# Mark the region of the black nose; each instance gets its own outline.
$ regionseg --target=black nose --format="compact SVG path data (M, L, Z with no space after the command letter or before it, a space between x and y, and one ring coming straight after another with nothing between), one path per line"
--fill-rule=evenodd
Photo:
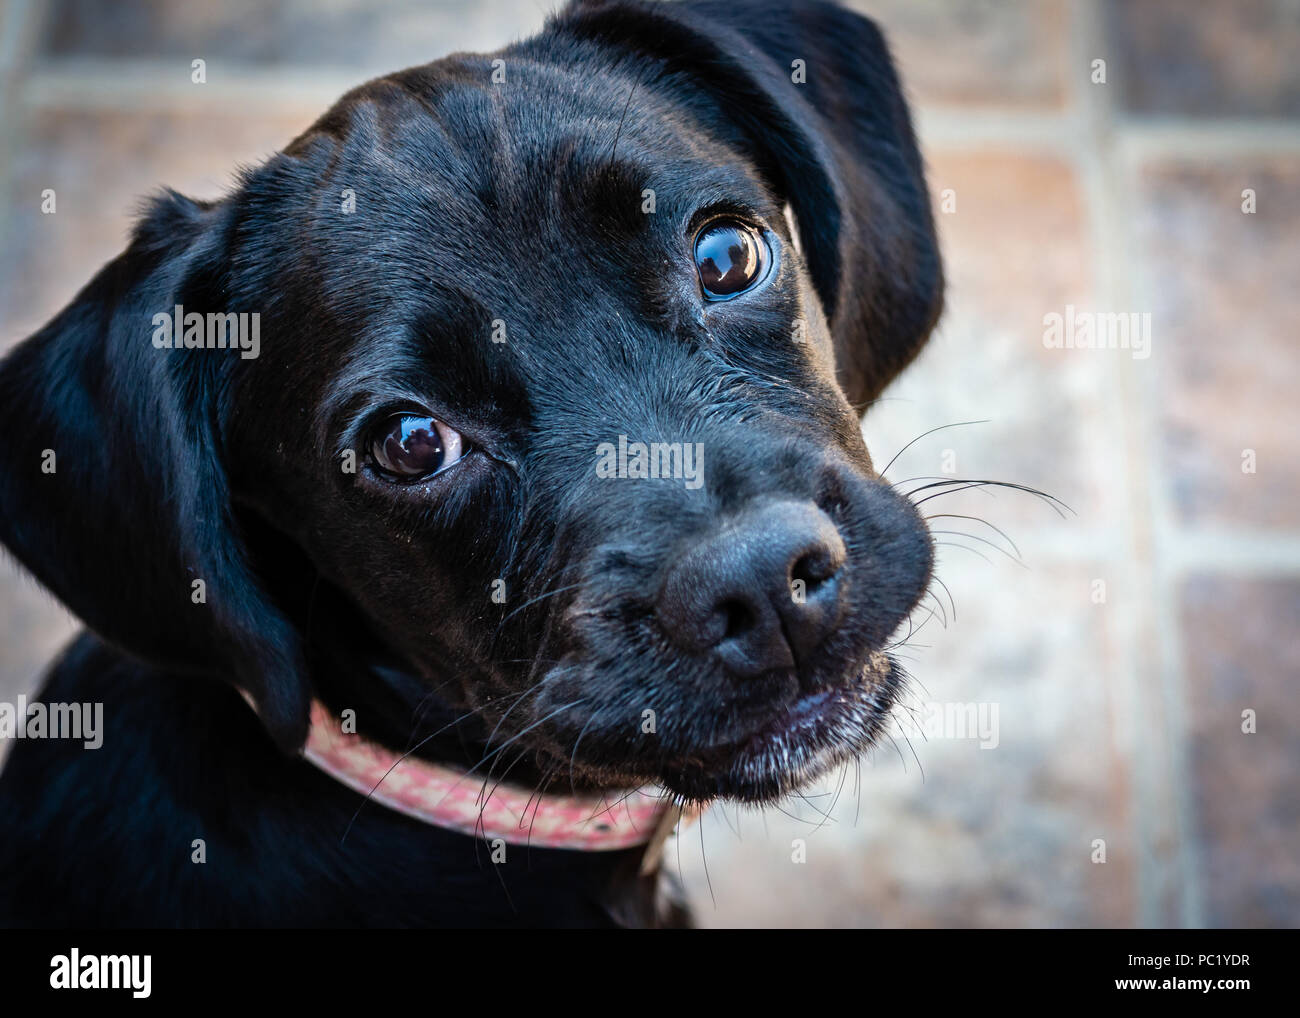
M660 622L671 640L694 653L712 650L729 670L744 677L793 666L815 650L840 621L845 585L840 571L846 556L844 541L831 519L813 503L772 502L735 520L694 546L671 568L660 591L657 606Z

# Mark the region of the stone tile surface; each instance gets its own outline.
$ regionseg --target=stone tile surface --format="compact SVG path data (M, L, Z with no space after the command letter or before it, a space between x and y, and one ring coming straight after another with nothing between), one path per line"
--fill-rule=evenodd
M993 105L1028 109L1061 107L1067 90L1068 6L1060 0L1042 0L1030 3L1000 3L995 0L850 0L849 6L875 19L886 33L910 95L920 102L940 102L961 105Z
M898 450L930 428L968 421L988 422L947 429L920 440L899 457L888 477L898 480L932 475L1013 482L1045 490L1079 513L1065 522L1034 497L998 489L935 494L928 511L987 513L997 526L1067 528L1076 533L1104 526L1121 511L1106 480L1112 472L1112 451L1118 439L1106 410L1111 360L1123 353L1048 349L1043 343L1044 317L1072 305L1093 308L1092 269L1081 195L1072 167L1056 158L1002 150L928 150L929 182L938 207L955 202L937 216L947 275L946 310L937 333L915 363L867 416L871 452L882 469Z
M551 5L530 0L493 0L487 3L466 3L455 0L398 0L380 5L359 0L290 0L271 5L249 0L191 4L159 0L126 0L108 5L89 0L55 0L43 41L43 52L46 56L147 59L215 59L234 64L276 65L283 64L349 67L366 76L426 62L458 50L492 50L538 29Z
M197 198L216 198L229 187L238 164L259 162L285 145L312 121L312 114L262 116L199 110L192 114L51 110L32 111L10 170L8 225L0 263L0 349L37 329L69 300L100 266L126 247L134 218L143 200L167 186ZM42 213L42 195L47 188L55 191L55 213Z
M1300 644L1293 633L1300 614L1300 581L1293 577L1247 580L1225 575L1199 574L1187 578L1180 594L1187 676L1195 805L1203 842L1201 878L1211 926L1300 926L1300 706L1293 691L1300 672ZM1243 732L1245 711L1253 712L1254 734Z
M1087 591L1096 567L1043 567L1026 572L941 556L939 573L952 591L958 614L946 630L930 622L902 652L915 684L906 702L923 719L929 703L972 705L996 705L996 740L958 738L960 727L879 747L860 768L827 782L822 795L761 817L722 810L701 831L688 832L679 849L704 925L883 926L1120 926L1134 923L1134 867L1128 758L1113 732L1115 662L1110 634L1110 609L1092 604ZM807 862L793 863L794 838L806 841ZM1096 839L1105 840L1105 863L1092 861Z
M1201 0L1192 7L1180 0L1106 0L1107 55L1112 55L1113 83L1119 87L1125 107L1136 113L1205 117L1234 115L1243 116L1294 117L1300 114L1300 8L1291 0Z
M1149 280L1153 313L1152 375L1162 430L1158 470L1179 518L1189 524L1214 526L1253 525L1274 529L1294 528L1300 487L1293 436L1300 433L1300 363L1291 315L1279 306L1279 296L1300 288L1300 256L1295 239L1300 232L1300 157L1291 156L1164 162L1146 167L1139 184L1140 263ZM1244 189L1255 191L1256 213L1242 213ZM1250 463L1246 449L1254 452L1254 472L1242 472Z
M917 441L889 471L889 478L966 476L1024 483L1058 495L1078 512L1064 521L1031 497L994 489L942 495L922 511L979 516L1021 544L1027 569L977 539L1009 547L985 522L938 517L939 576L945 617L926 621L899 654L915 681L907 706L997 704L998 747L942 736L885 743L838 783L761 815L720 809L681 841L679 861L704 926L954 926L1300 925L1300 813L1295 794L1300 724L1291 693L1300 667L1300 534L1296 344L1288 337L1300 268L1300 162L1286 129L1239 152L1215 133L1300 113L1296 0L1036 0L850 0L879 20L899 57L906 86L938 134L921 138L937 203L956 202L937 217L950 280L947 315L929 347L868 415L865 433L879 466L929 427L990 418L990 423L944 430ZM135 204L162 184L202 198L221 194L238 162L255 162L284 145L324 108L302 97L459 49L491 49L537 28L550 4L524 0L189 4L164 0L57 0L0 9L0 352L44 322L126 241ZM77 624L9 558L0 555L0 700L30 691ZM1136 362L1124 351L1058 351L1043 346L1044 315L1079 310L1152 313L1152 357ZM1107 60L1116 109L1078 120L1075 61L1093 49ZM244 68L297 83L264 109L226 88ZM1119 142L1142 143L1154 128L1146 113L1163 121L1159 158L1118 160ZM195 56L208 60L212 87L190 94L187 67ZM1132 308L1104 304L1116 274ZM57 214L39 213L44 187L58 192ZM1241 710L1256 711L1258 734L1241 734ZM1168 123L1190 117L1212 145ZM1258 213L1241 214L1241 190L1255 189ZM790 861L794 838L806 841L806 863ZM1256 473L1240 471L1245 448L1256 451ZM1108 583L1106 604L1092 603L1095 580ZM85 94L91 80L103 80L107 96ZM19 7L36 15L15 29ZM1096 187L1109 172L1115 194Z

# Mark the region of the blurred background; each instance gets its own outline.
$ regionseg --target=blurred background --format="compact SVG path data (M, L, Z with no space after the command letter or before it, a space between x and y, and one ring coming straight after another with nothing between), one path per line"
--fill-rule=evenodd
M1300 926L1300 546L1300 367L1292 308L1300 291L1300 0L853 0L886 29L914 105L949 273L948 311L927 350L866 417L867 442L880 466L923 431L964 421L913 443L889 470L890 481L925 476L999 479L1047 490L1074 510L1061 517L1039 499L1004 489L962 491L925 504L927 511L986 519L1016 544L977 520L937 519L940 587L901 654L916 681L908 706L920 729L900 730L870 758L778 811L717 809L669 850L705 926ZM124 245L137 201L162 183L199 198L220 195L238 163L257 162L286 144L353 83L460 49L487 51L539 28L550 6L541 0L351 0L191 3L162 0L2 0L0 25L0 351L37 329ZM77 624L7 558L0 562L0 700L36 692L42 670ZM1149 352L1047 348L1044 318L1075 312L1150 314ZM192 60L206 61L206 83L191 82ZM46 189L56 192L56 212L41 212ZM983 733L955 721L983 720Z

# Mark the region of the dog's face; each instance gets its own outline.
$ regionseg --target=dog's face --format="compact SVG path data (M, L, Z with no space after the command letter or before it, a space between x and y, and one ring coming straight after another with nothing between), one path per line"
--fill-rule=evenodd
M142 515L179 514L147 564L105 547L90 568L144 575L155 614L184 616L170 634L91 593L77 567L19 528L5 541L93 625L131 650L162 662L232 671L283 744L301 739L314 639L282 604L246 534L251 520L285 542L350 606L353 638L410 671L454 709L473 712L563 780L610 786L658 781L687 798L771 799L871 744L898 685L887 642L928 586L931 542L912 505L874 474L856 412L914 353L938 314L940 281L919 163L885 50L866 21L820 6L757 48L707 4L681 9L622 4L571 10L539 38L492 57L456 57L364 85L220 204L161 201L129 251L6 367L0 384L51 430L40 441L82 472L80 498L108 502L107 523L136 536ZM179 303L188 311L260 313L259 356L150 346L147 320ZM100 315L125 364L105 363L108 380L77 370L82 421L29 390L48 383L53 357L31 347L70 345L80 361L106 358L84 335L86 316ZM57 479L5 487L16 520L73 492ZM117 491L133 457L159 469L160 502ZM821 59L821 83L786 81L790 61ZM106 449L98 468L81 463L78 440L98 435ZM196 578L212 600L194 604Z

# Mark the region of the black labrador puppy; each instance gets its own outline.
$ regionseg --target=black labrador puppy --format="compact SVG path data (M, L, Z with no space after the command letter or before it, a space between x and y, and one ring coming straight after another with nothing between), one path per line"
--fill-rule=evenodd
M920 157L886 45L873 23L827 2L576 2L532 38L488 56L457 55L363 84L219 202L197 202L170 191L152 201L129 247L0 368L0 535L12 553L89 627L51 668L41 703L103 706L102 746L24 728L0 779L0 921L13 925L651 925L685 918L661 900L655 852L676 814L633 839L585 842L581 802L654 786L675 804L773 801L873 744L902 680L886 649L930 582L931 540L913 505L876 476L860 433L860 413L923 344L941 309L942 275ZM474 789L480 809L497 791L528 799L519 831L545 817L551 840L447 824L386 803L375 771L401 762L446 795L446 774ZM364 746L370 772L302 755L315 736Z

